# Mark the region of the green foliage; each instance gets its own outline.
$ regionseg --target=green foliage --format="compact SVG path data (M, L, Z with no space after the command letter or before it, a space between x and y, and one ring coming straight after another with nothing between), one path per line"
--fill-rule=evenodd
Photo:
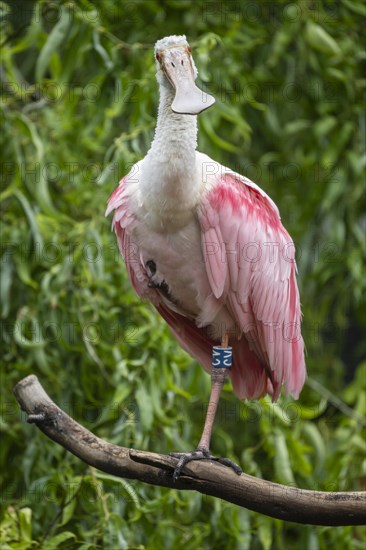
M2 406L0 461L2 487L1 548L30 549L207 549L363 548L364 531L359 528L325 528L286 524L195 493L173 491L115 478L87 467L47 439L21 415L10 391L20 378L34 372L58 404L99 436L118 444L162 452L192 449L199 437L209 390L209 377L178 346L152 308L132 294L104 209L108 196L133 163L145 155L152 138L157 108L157 93L152 48L157 39L169 34L187 34L193 47L202 85L217 98L216 106L200 117L199 148L218 161L254 179L274 198L297 245L308 369L311 378L298 403L282 397L279 402L240 403L226 387L213 439L213 452L238 460L246 472L278 482L321 490L358 490L365 487L365 366L360 335L365 327L362 264L364 251L363 174L365 164L362 62L365 7L361 0L278 3L135 0L119 4L111 0L58 2L38 1L0 3L2 36L1 230Z

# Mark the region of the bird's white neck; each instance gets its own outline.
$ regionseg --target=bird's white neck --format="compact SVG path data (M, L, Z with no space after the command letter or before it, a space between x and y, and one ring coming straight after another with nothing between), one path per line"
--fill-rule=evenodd
M148 218L152 226L156 229L178 229L183 226L191 215L194 208L197 203L200 190L200 180L197 173L196 159L197 133L197 115L185 115L174 113L171 108L174 97L174 90L161 84L158 117L154 139L147 155L144 160L140 183L141 193L144 205L149 214Z

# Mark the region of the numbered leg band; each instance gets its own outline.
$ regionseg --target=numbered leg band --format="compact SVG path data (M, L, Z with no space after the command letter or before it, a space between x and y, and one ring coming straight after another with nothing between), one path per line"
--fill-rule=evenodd
M232 365L232 347L226 347L226 348L219 346L213 346L212 351L212 366L216 368L230 368Z

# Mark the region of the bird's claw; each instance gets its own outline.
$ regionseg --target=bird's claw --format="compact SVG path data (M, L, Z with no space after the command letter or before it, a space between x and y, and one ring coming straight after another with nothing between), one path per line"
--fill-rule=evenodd
M175 483L180 476L182 470L187 463L194 460L201 460L210 458L210 454L206 451L197 450L186 453L175 453L177 452L168 453L172 456L179 459L179 460L173 474L173 479Z
M232 468L234 472L238 475L242 474L242 470L240 466L228 458L216 457L210 454L207 450L202 450L198 449L187 453L180 453L174 452L168 453L172 456L179 459L178 463L174 470L173 477L174 483L178 480L185 465L191 461L196 460L211 460L219 463L225 466Z

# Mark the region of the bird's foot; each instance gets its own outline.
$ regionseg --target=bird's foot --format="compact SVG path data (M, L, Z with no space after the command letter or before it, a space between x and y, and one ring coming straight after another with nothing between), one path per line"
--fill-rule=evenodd
M178 463L175 469L173 475L173 479L175 483L177 481L185 465L191 461L196 460L211 460L217 462L233 469L236 474L239 475L242 473L241 467L230 459L221 457L216 457L209 453L209 451L205 449L195 449L197 450L185 453L174 452L168 453L172 456L179 459Z

